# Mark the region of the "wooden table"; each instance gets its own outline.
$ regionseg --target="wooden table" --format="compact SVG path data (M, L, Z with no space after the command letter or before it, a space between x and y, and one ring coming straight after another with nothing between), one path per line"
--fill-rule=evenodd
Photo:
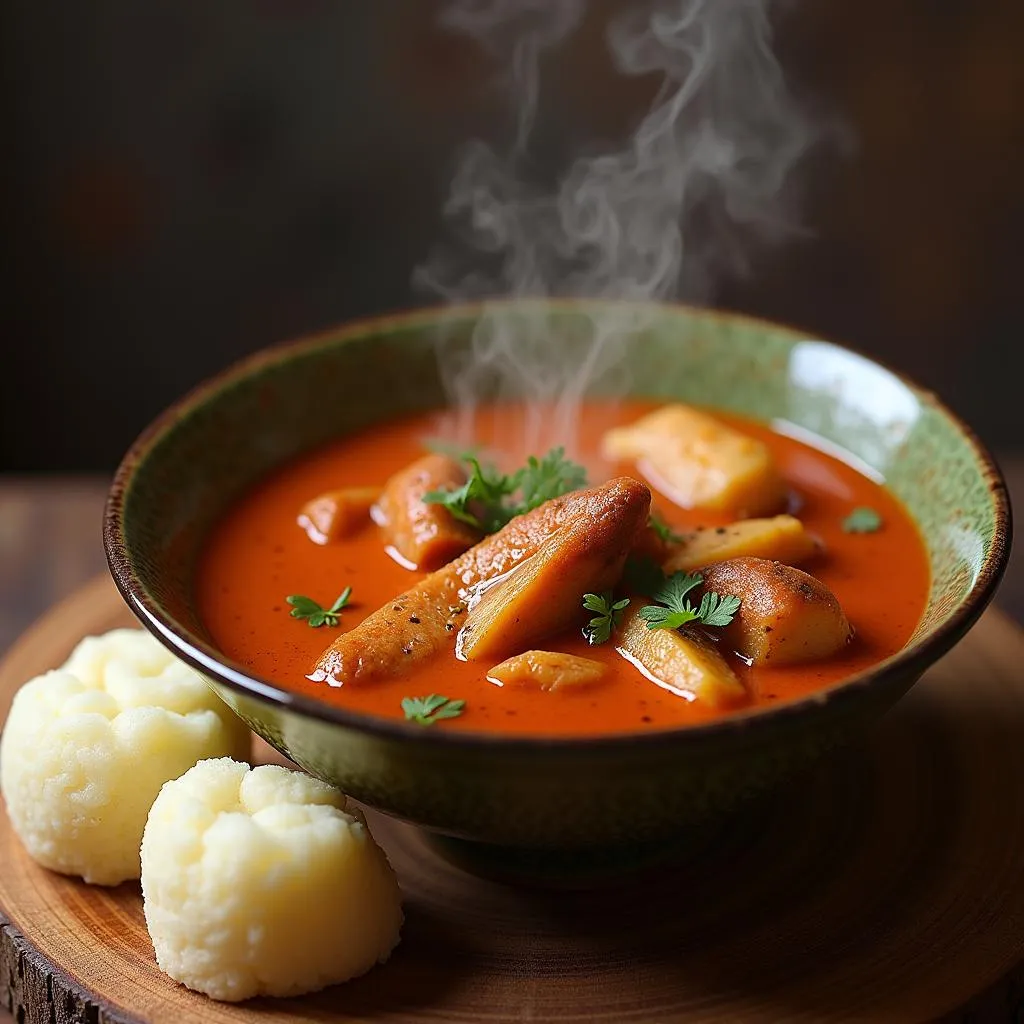
M105 568L100 526L107 480L90 476L0 480L0 653L44 610ZM1019 621L1024 622L1024 556L1018 548L997 601ZM951 1016L949 1021L999 1020L997 1005L1005 1005L1005 986L996 1003L989 993L982 993L964 1012ZM1011 494L1024 508L1024 457L1009 457L1002 460L1010 485ZM11 1015L0 1006L0 1024L11 1024Z

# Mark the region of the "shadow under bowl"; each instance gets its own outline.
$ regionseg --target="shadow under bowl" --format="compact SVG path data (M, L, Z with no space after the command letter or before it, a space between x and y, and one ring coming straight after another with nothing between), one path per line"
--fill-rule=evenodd
M261 736L300 766L372 807L425 827L464 851L464 840L513 848L559 849L570 874L575 852L605 850L603 862L612 874L623 862L619 844L638 844L643 853L768 788L875 721L970 628L990 599L1007 562L1011 529L1006 489L995 465L970 431L933 396L850 349L750 318L684 307L581 301L444 308L365 321L258 353L194 390L161 415L134 444L117 470L105 514L104 538L112 575L132 611L170 650L204 674L221 697ZM240 494L275 467L331 439L402 414L444 406L446 400L436 355L441 341L450 357L463 350L484 315L541 324L570 359L587 350L594 321L612 322L624 333L631 394L717 407L769 422L782 419L880 475L914 517L927 547L932 579L926 612L908 647L885 662L814 696L676 731L586 739L508 738L438 730L362 715L285 690L270 680L257 678L218 651L195 610L193 583L198 554L211 527Z

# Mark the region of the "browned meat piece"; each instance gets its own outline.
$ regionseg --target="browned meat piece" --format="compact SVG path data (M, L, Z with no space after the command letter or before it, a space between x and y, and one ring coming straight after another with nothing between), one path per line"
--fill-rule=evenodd
M459 487L467 481L466 472L456 460L442 454L429 454L413 463L389 479L374 510L374 517L380 526L389 548L411 567L429 572L441 567L465 551L480 539L480 532L468 524L457 520L444 506L424 503L423 494L435 490L447 490Z
M571 626L581 615L582 596L589 592L599 593L611 588L621 576L624 562L639 532L646 526L649 510L649 494L641 484L617 488L594 514L575 518L545 540L536 553L503 576L488 583L477 598L471 599L467 619L459 634L456 649L460 657L472 661L505 657L530 647L535 642Z
M574 691L588 688L597 683L606 675L606 666L600 662L566 653L538 650L530 650L514 656L491 668L487 675L489 680L497 682L504 686L538 689L542 691Z
M852 637L852 629L837 599L825 585L805 572L776 561L747 557L720 562L702 570L704 589L741 598L741 605L731 624L722 629L723 642L756 665L783 665L824 659L844 647Z
M568 524L578 521L593 522L613 507L625 504L646 513L651 493L644 484L625 476L593 488L577 491L552 500L529 513L520 516L377 611L352 630L338 636L317 661L314 678L329 679L336 684L367 683L397 675L444 650L453 651L456 633L466 619L465 592L471 587L504 574L539 550L543 543ZM582 595L576 595L575 606L578 610Z
M348 537L357 532L361 527L370 523L370 509L377 500L381 492L379 487L353 487L326 492L307 502L300 511L297 521L314 543L323 545Z

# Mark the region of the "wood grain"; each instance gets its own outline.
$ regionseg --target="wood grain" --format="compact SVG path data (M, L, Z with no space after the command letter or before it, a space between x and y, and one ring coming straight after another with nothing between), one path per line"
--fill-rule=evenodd
M54 603L101 572L106 567L101 535L102 512L108 486L107 479L93 476L72 477L63 476L26 479L0 478L0 651L6 650L31 623Z
M720 830L686 861L658 877L595 893L557 893L509 888L465 874L438 858L415 830L373 815L372 824L401 877L408 911L403 943L389 963L354 982L305 999L222 1006L178 987L156 970L143 920L138 886L98 889L48 872L30 862L0 815L0 905L7 917L0 931L0 986L19 1021L267 1021L631 1021L928 1020L948 1013L1002 977L1006 979L972 1007L970 1020L1005 1020L1021 1009L1022 977L1011 971L1024 954L1024 639L1016 627L994 610L950 656L934 669L873 735ZM0 716L21 681L61 660L79 636L129 621L110 583L101 578L53 611L15 646L0 670Z

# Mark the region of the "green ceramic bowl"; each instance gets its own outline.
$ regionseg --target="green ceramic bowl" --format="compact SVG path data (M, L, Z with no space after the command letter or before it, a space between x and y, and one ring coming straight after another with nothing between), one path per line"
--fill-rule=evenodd
M368 804L448 837L519 848L614 849L617 843L660 842L770 785L881 716L972 625L990 599L1008 559L1010 516L1005 486L991 459L968 429L931 395L850 350L763 322L695 309L647 306L648 324L628 342L633 394L711 405L768 421L782 418L841 448L883 476L917 521L927 545L933 577L927 611L908 648L871 670L810 698L678 731L585 740L509 739L433 730L358 714L285 691L269 680L253 677L217 650L196 613L192 584L197 553L211 525L243 490L281 462L339 435L396 415L444 404L436 354L437 331L444 330L449 348L464 344L481 311L476 307L424 311L358 323L259 353L191 392L162 415L135 443L117 471L106 512L105 542L112 574L130 608L167 647L205 674L221 697L259 734L299 765ZM551 316L550 330L563 346L580 345L591 313L629 311L622 305L582 302L515 307Z

